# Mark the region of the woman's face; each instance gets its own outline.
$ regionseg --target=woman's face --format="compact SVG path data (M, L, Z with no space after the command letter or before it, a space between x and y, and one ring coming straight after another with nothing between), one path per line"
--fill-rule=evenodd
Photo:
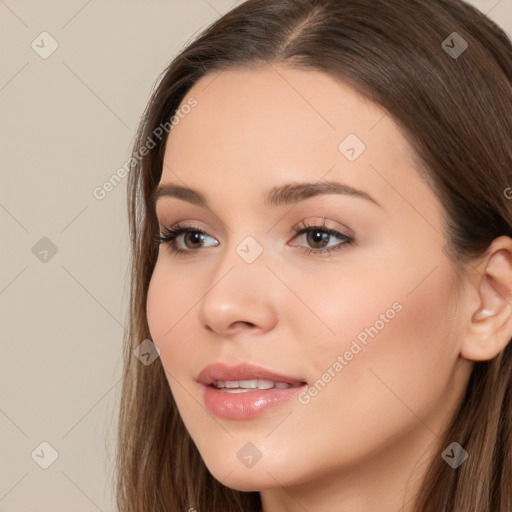
M160 195L155 207L161 229L180 225L191 229L168 244L161 243L148 294L147 311L149 326L183 422L212 474L223 484L241 490L295 489L297 494L311 486L326 485L344 476L354 489L364 476L374 489L386 485L388 494L401 493L414 466L426 457L463 395L471 367L459 354L463 323L456 303L460 292L453 268L444 250L441 204L417 172L410 148L395 123L384 111L329 75L275 65L249 70L235 70L204 78L191 89L182 106L192 97L198 104L173 127L167 142L161 184L195 189L207 203L205 207L191 194ZM223 363L229 367L245 363L269 370L272 389L249 389L263 373L215 374L209 380L229 380L227 392L199 382L203 368L213 363ZM295 383L283 390L280 381ZM170 246L187 252L175 254Z

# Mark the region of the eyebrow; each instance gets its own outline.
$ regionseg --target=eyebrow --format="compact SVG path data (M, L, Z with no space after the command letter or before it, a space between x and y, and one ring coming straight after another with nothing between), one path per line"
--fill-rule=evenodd
M269 190L264 197L263 204L268 207L275 207L286 205L295 204L315 196L330 194L336 194L353 196L370 201L382 209L382 206L371 195L364 191L355 188L346 184L334 181L322 181L324 182L309 183L305 182L295 183L289 183L275 187ZM161 197L172 197L180 199L205 208L210 208L204 195L198 191L188 187L174 184L165 184L156 188L150 196L154 205Z

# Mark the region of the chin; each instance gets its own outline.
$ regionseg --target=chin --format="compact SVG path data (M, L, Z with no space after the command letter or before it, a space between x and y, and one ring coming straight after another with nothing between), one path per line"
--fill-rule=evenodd
M213 461L205 462L207 468L214 478L227 487L239 491L247 492L258 491L267 488L275 487L278 485L276 481L282 482L279 477L280 469L274 468L264 465L262 459L251 468L246 468L236 457L234 461L225 458L221 461ZM271 477L275 475L275 479Z

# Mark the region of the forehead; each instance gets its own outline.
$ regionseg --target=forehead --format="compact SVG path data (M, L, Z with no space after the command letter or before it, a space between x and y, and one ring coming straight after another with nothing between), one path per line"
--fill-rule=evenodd
M244 190L250 195L261 189L267 189L281 182L321 180L325 177L345 182L355 187L365 188L374 196L389 195L390 183L400 184L410 201L416 201L416 195L431 193L417 172L412 150L395 122L386 111L341 81L321 71L293 69L287 66L273 64L250 69L235 69L207 75L194 85L183 100L182 106L192 98L198 103L171 131L167 142L161 183L176 182L178 178L203 191L212 183L238 183L240 196Z
M349 134L355 134L363 141L369 138L374 127L385 119L385 112L377 105L371 102L340 81L320 71L295 69L276 64L256 68L228 70L206 76L193 86L182 105L193 96L199 104L180 124L172 133L174 139L187 136L192 132L197 140L214 137L219 142L229 143L236 148L241 143L246 151L255 148L261 149L261 141L270 144L270 148L305 153L310 145L322 142L337 151L339 143ZM393 131L394 143L399 134ZM169 138L171 147L174 142Z

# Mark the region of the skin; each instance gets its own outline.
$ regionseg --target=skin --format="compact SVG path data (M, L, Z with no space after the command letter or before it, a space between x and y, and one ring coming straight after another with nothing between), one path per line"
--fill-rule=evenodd
M202 78L187 94L199 103L172 131L167 142L161 184L173 183L198 189L208 200L209 210L173 197L160 198L155 210L162 229L182 220L206 232L205 246L186 255L175 255L162 243L150 284L147 305L148 324L181 416L209 471L226 486L243 491L260 490L265 512L302 511L328 512L408 511L429 461L444 450L439 438L463 397L474 360L490 358L504 346L512 334L509 306L499 299L494 287L484 281L486 267L505 283L510 276L510 240L503 237L460 283L455 277L455 269L444 250L443 208L419 173L410 148L395 122L379 107L327 74L274 64L249 70L233 70ZM223 361L229 364L250 362L313 384L347 351L358 334L374 324L397 302L403 307L307 405L292 400L248 421L217 419L205 408L197 375L210 362ZM381 206L355 196L329 194L310 198L297 204L270 208L261 201L266 191L285 182L340 181L370 194ZM296 236L292 228L301 221L321 227L323 216L327 227L354 236L355 242L327 255L307 253L300 248L322 248L306 235ZM351 133L365 143L367 149L351 163L337 147ZM246 263L235 250L248 235L254 238L264 251L253 263ZM263 456L252 468L243 466L236 454L247 442L253 443ZM184 250L194 251L190 240L181 235L175 243ZM491 344L488 339L501 326L503 337ZM487 305L493 313L480 319L478 311ZM341 241L332 235L324 245L335 246ZM510 289L502 288L500 297L510 297Z

